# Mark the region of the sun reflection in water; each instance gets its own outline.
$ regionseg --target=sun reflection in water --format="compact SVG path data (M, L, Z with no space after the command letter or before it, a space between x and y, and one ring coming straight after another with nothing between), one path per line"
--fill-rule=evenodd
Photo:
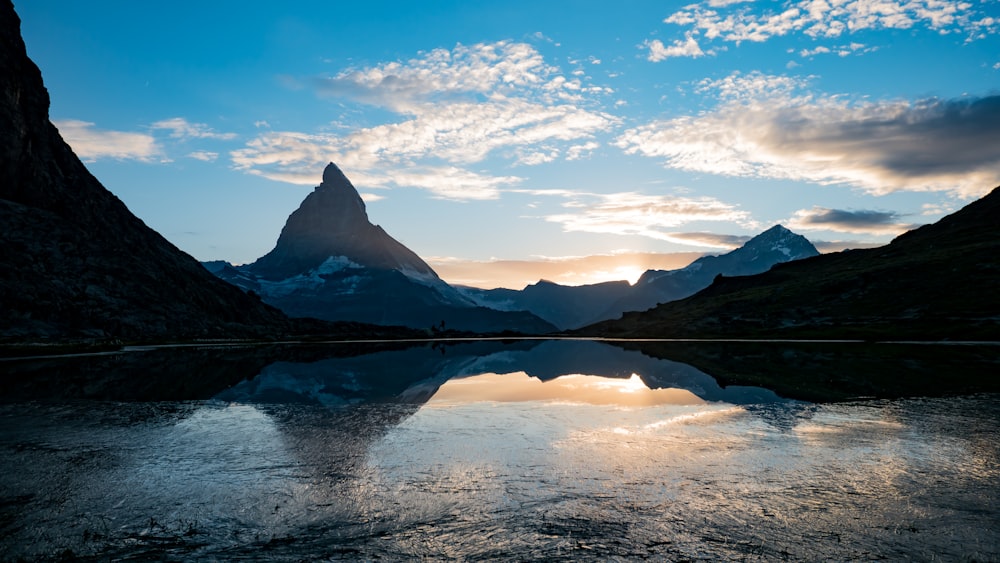
M433 406L478 402L517 402L540 401L552 403L571 403L633 407L664 405L696 405L705 404L704 400L687 390L679 389L650 389L638 374L633 373L629 378L617 378L580 374L563 375L551 380L543 381L524 372L514 372L505 374L488 373L464 378L453 379L442 385L427 404Z

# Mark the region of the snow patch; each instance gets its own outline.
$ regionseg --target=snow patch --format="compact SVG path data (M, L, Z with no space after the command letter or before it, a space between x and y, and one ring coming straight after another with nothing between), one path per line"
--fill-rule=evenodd
M327 282L322 276L331 274L349 269L359 269L363 267L342 256L331 256L317 267L309 272L278 281L259 280L262 295L273 297L284 297L301 290L315 290ZM360 278L354 276L346 280L352 282L350 287L343 293L353 293Z
M787 247L783 245L775 245L772 247L772 251L777 251L782 253L786 257L791 257L791 250Z
M362 266L352 261L347 256L331 256L315 269L315 274L320 275L327 275L350 268L361 268Z

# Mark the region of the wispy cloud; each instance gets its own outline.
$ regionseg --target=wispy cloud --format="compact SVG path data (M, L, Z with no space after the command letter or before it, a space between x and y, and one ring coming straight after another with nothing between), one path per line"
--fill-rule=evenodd
M232 140L238 136L234 133L220 133L216 132L205 124L197 123L192 123L181 117L175 117L153 123L150 127L155 130L167 130L171 132L170 137L177 139L205 139Z
M949 191L963 198L981 195L1000 182L1000 144L996 143L996 131L1000 130L1000 96L970 97L951 100L933 99L914 101L852 101L842 97L804 92L801 81L753 73L746 76L735 74L723 80L701 84L700 89L718 91L719 105L706 113L658 121L625 131L615 142L628 153L662 158L667 167L734 176L781 178L828 184L841 183L856 186L878 195L901 190L924 191Z
M162 148L153 136L141 133L104 130L96 128L94 123L79 120L67 119L52 121L64 139L82 160L91 162L107 158L123 160L136 160L146 162L156 162L165 159Z
M211 162L216 161L220 153L208 151L200 150L192 152L187 155L188 157L192 158L206 162Z
M796 230L818 230L871 235L897 235L917 227L919 225L901 222L901 217L893 212L870 210L847 210L823 208L818 206L810 209L796 211L788 223L789 228Z
M354 128L343 134L264 131L243 148L230 153L236 168L284 182L304 170L318 171L331 159L363 175L395 177L395 184L427 188L428 181L417 182L413 169L448 170L451 178L474 179L464 190L432 188L437 197L477 198L494 197L501 185L512 183L512 177L489 177L459 169L490 157L508 158L513 164L531 165L562 158L579 158L595 135L618 125L618 118L589 106L612 91L563 76L555 67L549 66L533 47L524 43L498 42L434 50L405 62L392 62L366 68L345 70L333 77L316 80L320 95L384 108L392 114L385 124Z
M623 192L611 194L572 194L564 205L566 212L544 216L545 221L560 223L566 232L585 232L624 235L635 235L692 246L720 248L719 239L685 233L680 234L673 232L676 228L689 223L707 221L738 223L745 226L751 223L749 214L732 205L710 197L693 198Z
M747 235L734 235L706 232L675 232L670 234L674 240L682 240L689 241L688 244L704 247L728 249L734 249L746 243L751 237Z

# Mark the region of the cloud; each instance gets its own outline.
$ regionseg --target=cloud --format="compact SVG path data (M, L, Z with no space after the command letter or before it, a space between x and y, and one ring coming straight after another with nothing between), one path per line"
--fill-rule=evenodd
M869 210L845 210L824 208L816 206L810 209L796 211L787 226L793 230L818 230L873 235L897 235L917 227L919 225L900 222L899 214L892 212Z
M566 160L570 161L577 160L588 157L593 151L600 147L599 143L592 141L583 144L570 146L566 152Z
M218 158L219 154L215 152L199 150L192 152L187 155L188 157L192 158L206 162L213 162Z
M217 133L205 124L195 123L190 123L185 118L178 117L168 119L155 122L150 127L155 130L167 130L171 131L170 136L177 139L207 139L232 140L238 136L234 133Z
M745 235L734 235L706 232L694 232L680 233L669 233L674 240L684 240L693 245L707 247L729 249L734 249L746 243L752 237Z
M981 14L975 3L940 0L802 0L780 4L780 8L773 8L778 3L756 3L725 10L731 2L717 0L689 5L666 18L663 22L687 27L686 36L699 34L706 39L738 43L746 41L763 42L775 37L798 33L815 38L832 38L864 30L924 28L941 33L961 33L973 40L996 34L1000 23L994 18Z
M674 57L684 57L697 58L705 55L705 53L691 34L688 34L684 40L676 40L671 46L667 47L659 40L645 41L644 46L648 47L649 51L647 59L652 62L657 62Z
M728 222L749 224L749 214L731 205L709 197L695 198L640 194L633 192L610 194L572 194L564 206L569 211L543 217L547 221L561 224L565 232L584 232L625 235L635 235L692 246L719 247L718 241L685 234L678 235L670 231L679 226L694 222L707 221Z
M391 113L384 123L354 128L341 134L263 131L243 148L230 152L235 168L276 180L312 184L322 167L331 160L358 176L373 178L378 185L406 185L431 190L437 198L478 199L498 197L500 187L520 182L520 178L485 176L462 168L490 157L510 159L513 164L529 165L552 161L562 156L578 158L593 139L596 134L610 130L620 123L618 117L587 107L611 91L560 75L531 45L502 41L430 51L405 62L390 62L366 68L345 70L333 77L316 80L319 94L339 100L383 107ZM445 173L440 183L424 176L426 170ZM462 189L456 183L467 182Z
M683 116L655 122L627 130L614 143L628 153L663 159L666 167L733 176L791 179L826 184L845 184L860 187L875 195L898 191L947 191L964 198L977 197L1000 182L1000 143L996 143L996 131L1000 130L1000 96L974 97L946 100L934 98L916 101L852 101L839 97L800 92L798 81L755 73L703 84L702 89L716 88L720 102L714 109L695 116Z
M348 98L405 112L412 110L414 106L433 101L503 95L524 87L536 87L544 83L555 71L531 45L506 41L465 46L460 44L453 49L436 49L405 62L391 62L368 68L347 70L331 78L320 78L317 82L321 93L336 98Z
M837 252L850 249L876 248L885 245L885 243L853 240L821 241L809 239L820 253L826 253Z
M470 260L452 257L424 257L441 277L450 283L490 289L500 287L519 289L543 279L566 285L576 285L633 279L648 269L666 270L683 268L704 254L700 252L657 253L617 252L610 254L583 256L548 257L541 256L526 260Z
M95 123L78 120L69 119L65 120L54 120L53 124L58 128L63 138L82 160L90 162L107 158L122 160L136 160L146 162L160 161L164 159L163 150L151 135L140 133L100 130L94 127Z

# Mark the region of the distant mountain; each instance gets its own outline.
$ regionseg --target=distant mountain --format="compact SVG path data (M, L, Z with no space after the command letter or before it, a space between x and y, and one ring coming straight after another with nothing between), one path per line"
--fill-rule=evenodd
M713 337L860 338L876 340L1000 340L1000 216L1000 187L985 197L934 223L900 235L886 246L872 249L845 251L777 265L761 275L717 279L710 287L687 299L665 304L647 312L626 314L622 319L595 324L581 329L580 334L623 337Z
M626 311L644 311L663 303L677 300L691 295L710 285L717 276L737 276L754 274L766 271L776 264L819 255L818 251L806 238L791 231L781 225L776 225L752 238L742 246L726 254L705 256L696 260L686 267L678 270L649 270L640 277L630 292L612 305L594 321L617 318Z
M818 255L816 248L804 237L794 233L779 224L750 239L741 247L723 255L700 257L685 268L674 270L648 270L631 286L625 281L583 286L565 286L544 281L521 290L461 288L463 292L483 305L500 309L521 309L530 311L562 329L572 329L602 320L616 318L626 311L643 311L662 303L684 298L708 286L718 275L737 276L763 272L775 264Z
M289 217L273 250L253 263L245 266L234 266L226 262L207 262L203 265L218 277L260 296L264 301L295 317L313 317L330 321L352 321L423 328L431 327L481 332L515 331L534 334L554 331L556 327L525 311L500 311L479 306L445 282L417 255L387 234L382 228L370 223L363 201L354 186L335 164L331 163L324 170L322 182Z
M0 0L0 340L79 337L148 338L234 337L281 334L290 322L283 314L209 275L198 263L141 222L87 170L48 119L49 99L39 69L28 57L20 32L20 21L9 0Z
M617 281L577 286L560 285L546 280L542 280L521 290L499 288L490 290L462 286L458 289L481 305L501 310L526 310L531 312L561 329L576 328L595 321L613 303L626 296L633 289L627 281Z

